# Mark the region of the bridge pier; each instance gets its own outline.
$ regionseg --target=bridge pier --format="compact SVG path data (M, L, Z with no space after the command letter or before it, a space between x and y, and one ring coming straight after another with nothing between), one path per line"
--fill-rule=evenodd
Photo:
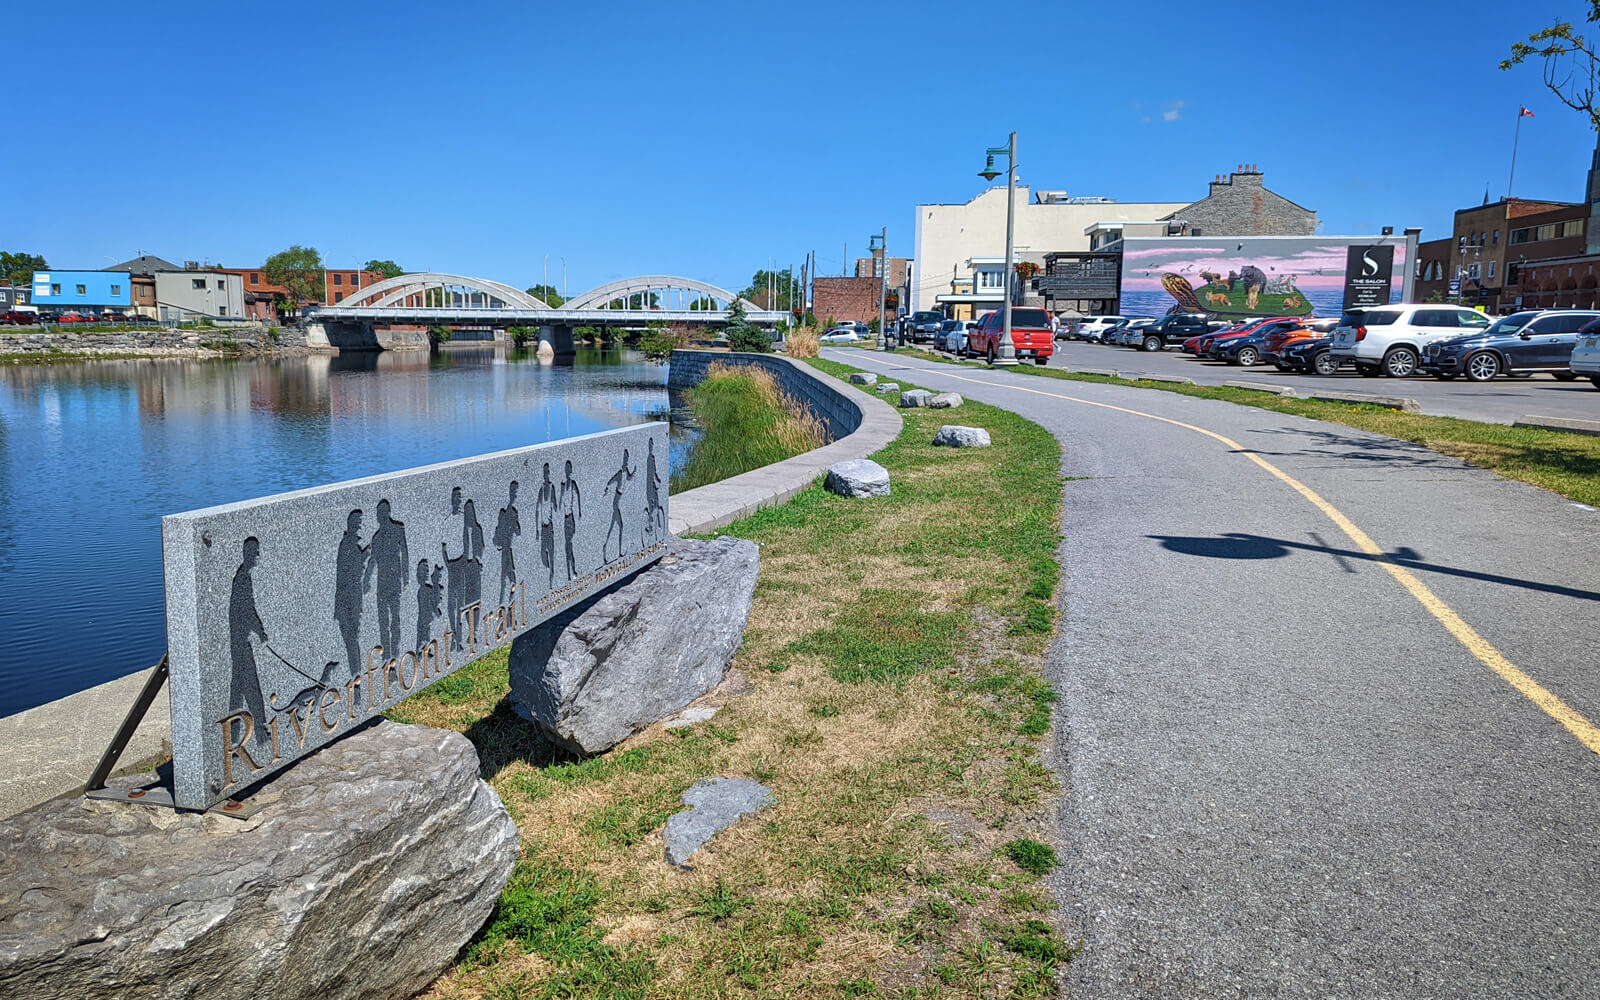
M571 360L575 354L573 327L566 325L544 325L539 328L539 344L537 355L540 360L547 363L553 360Z
M308 348L314 352L378 351L401 350L426 350L430 346L426 333L412 330L403 330L387 327L375 327L372 323L322 320L314 320L306 324L306 339Z

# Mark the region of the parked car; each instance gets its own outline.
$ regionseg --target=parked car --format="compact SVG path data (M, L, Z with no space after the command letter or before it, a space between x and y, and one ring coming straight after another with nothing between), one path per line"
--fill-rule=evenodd
M1187 338L1207 332L1208 317L1201 313L1178 313L1163 317L1144 329L1140 341L1135 346L1146 352L1162 350L1167 344L1182 344Z
M1462 374L1470 381L1488 381L1499 375L1515 375L1548 372L1558 379L1571 380L1577 377L1570 369L1570 360L1581 329L1600 318L1600 311L1563 310L1524 310L1502 318L1484 330L1461 336L1434 341L1423 348L1420 367L1424 371L1446 381Z
M1283 369L1282 356L1288 346L1300 340L1329 336L1334 328L1338 325L1338 320L1333 318L1312 318L1300 321L1297 326L1278 330L1268 335L1262 346L1261 359Z
M1118 328L1115 343L1121 346L1136 345L1142 337L1143 331L1152 326L1158 321L1153 318L1142 317L1132 319Z
M1213 360L1219 360L1217 352L1233 339L1250 336L1265 328L1276 324L1298 322L1296 317L1276 316L1257 319L1237 323L1200 338L1197 347L1197 356Z
M1595 387L1600 390L1600 321L1586 325L1580 332L1569 361L1569 369L1574 376L1587 376Z
M935 335L934 345L936 349L959 355L963 354L965 350L968 323L960 320L947 320L940 324L940 329Z
M854 343L862 339L857 333L853 327L837 326L831 328L818 338L820 343Z
M1236 323L1220 330L1213 331L1209 327L1206 332L1192 336L1184 340L1181 345L1181 352L1193 355L1199 355L1201 344L1208 344L1208 339L1225 332L1240 329L1248 324L1242 323Z
M1012 340L1017 360L1032 359L1039 365L1047 364L1054 348L1048 313L1044 308L1011 308ZM985 314L976 328L969 331L966 354L985 356L991 364L997 359L1003 334L1004 316L1002 309Z
M1405 377L1417 373L1423 348L1429 343L1486 329L1491 322L1483 313L1460 306L1437 304L1395 304L1347 310L1333 334L1332 352L1335 357L1352 362L1360 374L1371 377L1379 376Z
M1097 343L1102 342L1105 333L1124 319L1121 315L1087 316L1078 325L1077 335L1079 339Z
M128 319L127 315L118 311L108 311L100 314L99 319L104 322L126 323Z
M1240 335L1217 338L1210 357L1229 364L1245 367L1252 367L1261 360L1268 337L1281 334L1285 335L1304 328L1300 320L1274 320L1256 325L1250 332Z
M905 327L905 334L913 343L932 342L946 318L942 313L935 311L915 311L908 317Z

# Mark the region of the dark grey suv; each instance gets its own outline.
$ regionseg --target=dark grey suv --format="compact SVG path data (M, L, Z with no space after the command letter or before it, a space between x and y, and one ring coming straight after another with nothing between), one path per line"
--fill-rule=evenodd
M1419 367L1424 372L1446 380L1461 375L1472 381L1488 381L1499 375L1520 375L1546 371L1559 379L1570 380L1576 377L1569 369L1570 357L1582 327L1600 318L1600 312L1584 310L1524 310L1502 318L1486 329L1462 336L1433 342L1424 347Z

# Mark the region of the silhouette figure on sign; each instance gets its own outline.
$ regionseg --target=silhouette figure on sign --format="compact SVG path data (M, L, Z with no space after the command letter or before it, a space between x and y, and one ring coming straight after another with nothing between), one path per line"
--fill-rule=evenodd
M543 480L538 493L535 512L539 530L541 564L548 569L548 585L552 590L555 570L555 521L558 504L557 490L551 478L549 462L543 465Z
M559 504L563 513L567 578L569 582L577 576L573 542L578 519L582 516L580 488L572 475L572 463L569 459L565 464L565 478L560 488Z
M363 578L363 589L375 575L380 642L387 656L398 655L401 641L400 600L407 578L406 569L410 562L404 524L392 518L389 500L381 499L377 506L377 528L370 542L370 555Z
M415 650L420 651L429 641L433 623L442 609L444 586L443 579L444 567L437 564L431 564L427 558L419 559L416 569L417 597L417 625Z
M366 570L370 555L369 547L362 545L359 536L364 516L360 510L351 510L347 516L347 525L337 548L334 608L334 618L339 626L346 650L346 667L351 677L361 670L360 629L364 600L363 596L370 581L366 578Z
M446 593L450 627L453 631L451 646L458 649L465 646L461 625L461 611L481 599L482 557L485 547L483 530L476 517L474 503L470 498L461 503L461 491L459 487L452 492L452 513L462 513L462 551L458 557L450 557L447 542L441 542L441 548L446 566L448 583Z
M260 674L251 640L252 635L265 644L267 636L256 605L253 589L252 573L257 564L260 546L257 537L248 537L243 542L242 562L233 577L229 607L231 670L228 707L229 714L244 709L252 714L257 733L265 726L266 716Z
M654 437L648 439L645 481L646 503L644 512L646 517L641 544L645 536L654 536L659 520L660 530L665 531L665 511L661 501L660 489L661 480L654 451Z
M508 583L513 593L517 580L514 556L514 539L521 535L520 516L515 504L519 485L514 479L509 486L509 498L507 507L500 509L494 531L493 542L500 554L500 576L499 605L505 605Z
M637 472L637 468L629 468L629 451L624 448L621 468L607 481L604 493L613 492L613 509L612 516L602 548L602 560L606 561L606 548L609 543L612 532L616 532L618 540L618 559L623 554L624 538L621 504L625 480L631 480Z

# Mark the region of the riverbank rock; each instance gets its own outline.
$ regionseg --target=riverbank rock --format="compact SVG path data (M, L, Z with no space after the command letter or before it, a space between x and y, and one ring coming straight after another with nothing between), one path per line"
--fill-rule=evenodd
M926 404L931 408L953 408L963 406L964 400L960 393L949 392L935 394Z
M668 819L663 830L667 861L672 864L682 866L718 833L732 825L742 817L768 807L776 801L771 789L751 779L719 777L698 782L683 794L682 802L692 808L675 814Z
M886 395L899 392L900 388L899 384L894 382L888 382L884 383L879 383L876 387L876 391L882 394Z
M916 389L904 391L900 394L900 406L904 408L926 406L933 397L932 393L927 390Z
M672 539L664 557L614 589L590 599L527 632L512 643L509 669L514 708L556 742L584 755L602 752L639 730L676 713L719 683L741 642L759 568L759 553L754 543L725 536L712 541Z
M945 425L940 428L932 442L933 446L962 447L991 447L991 437L986 429L955 425Z
M878 377L875 373L860 372L850 373L849 379L850 383L859 385L868 386L874 385L878 381Z
M471 743L458 733L384 721L354 733L297 763L250 798L265 808L246 820L94 800L59 798L0 823L7 864L0 874L0 995L19 997L216 998L330 998L358 1000L413 996L441 974L487 918L511 873L519 845L515 826L494 790L479 778L479 759ZM113 783L141 784L132 776Z
M890 494L890 481L888 471L878 463L865 459L854 459L836 463L828 468L824 484L826 489L839 495L854 498L864 498L886 496Z

